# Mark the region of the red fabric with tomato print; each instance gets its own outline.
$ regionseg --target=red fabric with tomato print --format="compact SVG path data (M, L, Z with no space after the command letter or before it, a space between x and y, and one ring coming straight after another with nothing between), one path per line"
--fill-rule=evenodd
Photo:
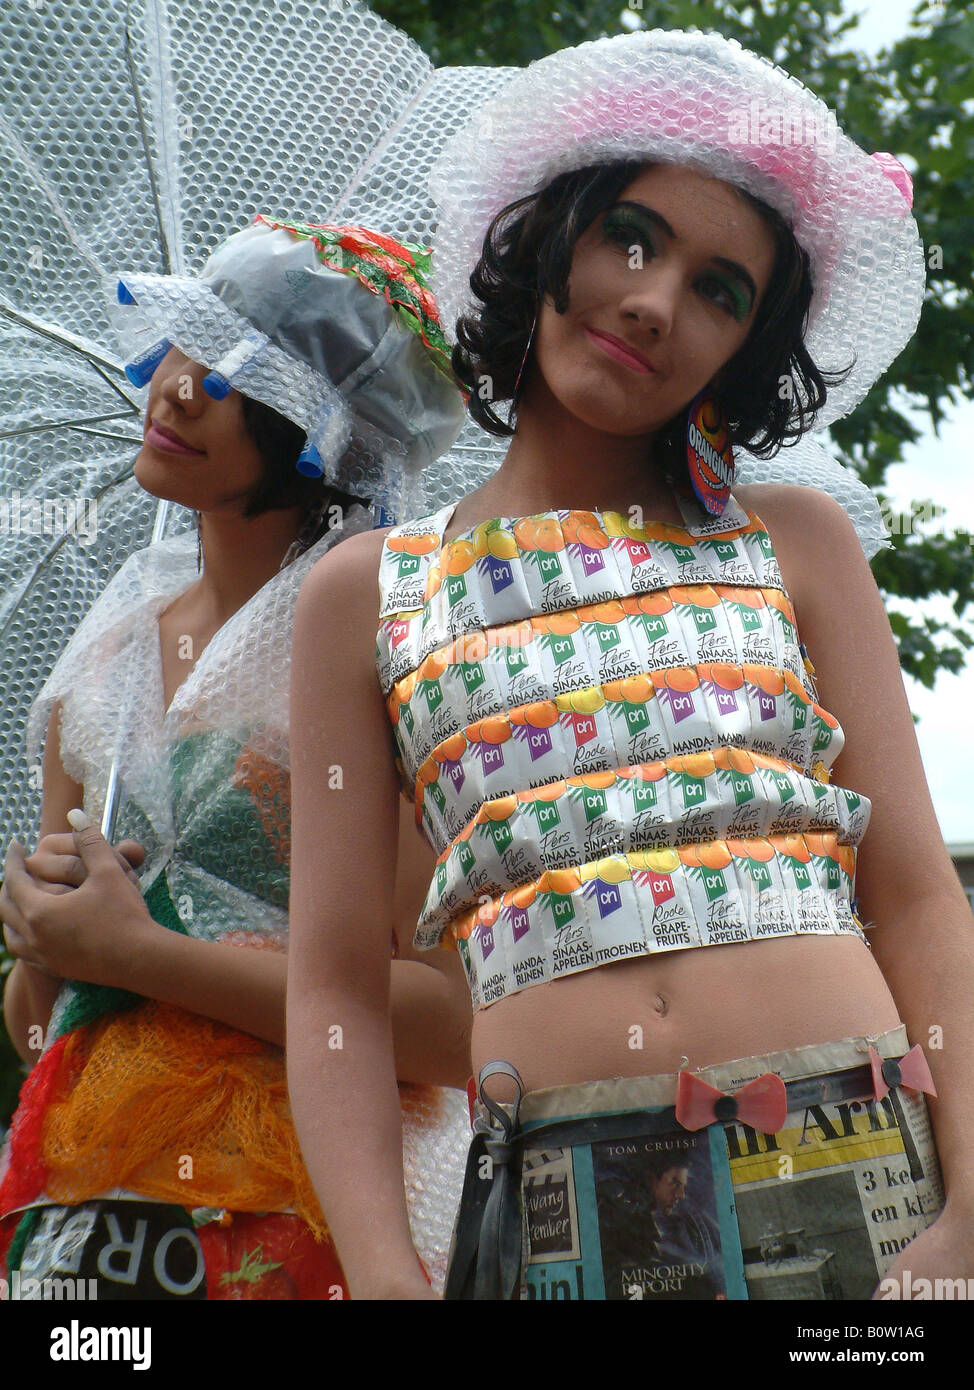
M348 1299L348 1290L337 1255L330 1241L317 1242L301 1219L291 1214L226 1213L226 1225L216 1220L196 1229L205 1257L208 1300L331 1300Z

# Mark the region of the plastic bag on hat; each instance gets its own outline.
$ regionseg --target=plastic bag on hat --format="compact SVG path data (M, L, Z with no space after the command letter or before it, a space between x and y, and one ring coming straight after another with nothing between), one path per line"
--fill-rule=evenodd
M428 252L364 228L278 222L259 216L252 226L230 237L208 260L199 277L122 275L119 298L139 311L130 350L141 358L143 374L150 369L160 348L143 346L148 338L171 344L212 370L203 386L215 396L234 388L280 412L306 430L309 446L303 458L330 483L357 496L394 503L404 485L454 441L463 421L462 397L450 374L446 344L425 275Z

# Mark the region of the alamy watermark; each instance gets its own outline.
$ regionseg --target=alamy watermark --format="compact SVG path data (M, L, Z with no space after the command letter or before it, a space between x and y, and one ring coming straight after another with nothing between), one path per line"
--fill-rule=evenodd
M941 1300L967 1301L974 1298L974 1278L950 1278L940 1277L929 1279L925 1277L913 1278L911 1271L907 1268L903 1273L902 1280L894 1276L883 1278L879 1283L878 1296L879 1300L912 1300L916 1301Z
M49 498L23 497L18 490L6 496L0 496L0 535L39 535L57 537L71 533L76 535L79 543L86 548L97 539L97 498Z
M53 1277L38 1278L24 1275L20 1269L15 1269L8 1278L0 1278L0 1301L70 1301L97 1300L97 1278Z
M55 1361L123 1361L132 1363L132 1369L136 1371L149 1370L152 1361L151 1348L152 1329L148 1326L82 1326L77 1319L72 1319L69 1325L54 1327L50 1334L50 1360Z
M974 545L974 535L963 526L948 524L946 520L948 509L928 499L914 501L906 508L895 508L886 502L881 508L881 515L884 531L890 536L916 534L925 536L938 535L948 539L966 538L968 545Z

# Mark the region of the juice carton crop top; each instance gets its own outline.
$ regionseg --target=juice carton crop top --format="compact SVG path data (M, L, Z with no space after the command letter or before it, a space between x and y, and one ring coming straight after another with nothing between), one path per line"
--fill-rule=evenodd
M404 789L439 860L415 933L417 948L456 942L477 1008L536 983L610 962L665 951L794 934L863 934L851 906L856 849L870 817L867 799L828 783L829 769L845 741L837 720L819 705L769 536L761 521L732 500L720 519L683 505L685 526L633 524L620 512L565 511L490 520L443 544L454 506L390 531L381 554L377 668L395 739Z

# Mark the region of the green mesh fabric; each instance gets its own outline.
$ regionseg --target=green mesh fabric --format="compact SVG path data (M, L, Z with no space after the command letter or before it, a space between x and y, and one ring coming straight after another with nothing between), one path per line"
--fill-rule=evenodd
M6 1261L8 1275L20 1268L24 1250L40 1219L41 1213L41 1208L35 1207L29 1209L25 1212L16 1229L7 1254Z

